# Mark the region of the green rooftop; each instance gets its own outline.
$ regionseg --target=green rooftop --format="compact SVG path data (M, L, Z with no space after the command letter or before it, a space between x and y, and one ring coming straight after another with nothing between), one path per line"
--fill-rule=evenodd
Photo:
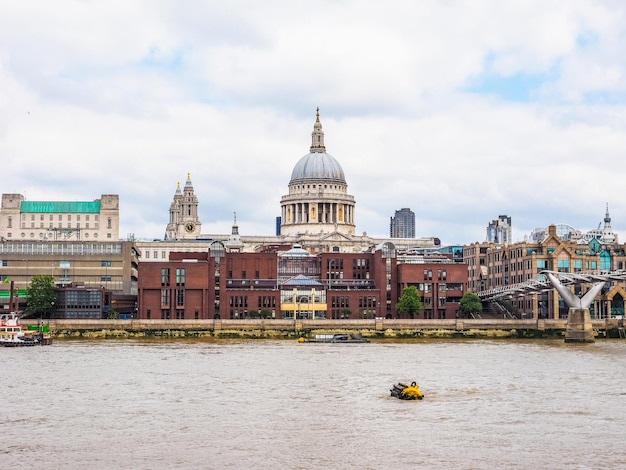
M20 209L21 213L100 213L100 208L101 204L99 201L93 202L65 202L43 201L22 201L20 204Z

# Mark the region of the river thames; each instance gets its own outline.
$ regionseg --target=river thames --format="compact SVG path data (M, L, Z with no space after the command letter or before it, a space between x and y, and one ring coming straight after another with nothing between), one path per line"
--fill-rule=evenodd
M472 340L468 341L438 340L429 342L349 344L302 344L292 341L191 342L187 341L59 341L48 347L2 348L2 448L0 456L3 468L95 469L382 469L440 468L445 469L611 469L626 468L626 340L604 340L591 344L566 344L561 340ZM390 397L389 390L394 383L416 381L426 398L421 401L403 401Z

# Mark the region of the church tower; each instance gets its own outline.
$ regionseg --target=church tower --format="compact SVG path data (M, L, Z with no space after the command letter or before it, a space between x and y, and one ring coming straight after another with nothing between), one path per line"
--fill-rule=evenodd
M172 240L195 239L201 234L201 223L198 217L198 199L196 195L190 177L188 172L186 182L182 192L179 181L169 212L170 213L169 222L166 228L165 240Z
M604 226L602 231L601 240L602 244L614 244L618 243L618 239L617 234L614 233L611 226L611 218L609 214L608 201L606 204L606 211L604 221Z
M294 167L288 187L289 193L281 198L281 235L317 234L322 233L337 233L349 236L355 234L355 198L347 193L347 185L342 167L334 157L326 152L322 127L318 108L312 134L312 141L309 153L300 159Z

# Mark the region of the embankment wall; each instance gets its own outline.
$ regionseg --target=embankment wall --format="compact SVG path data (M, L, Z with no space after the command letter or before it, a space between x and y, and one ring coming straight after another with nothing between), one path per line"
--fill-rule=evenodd
M447 338L462 337L564 337L566 328L566 320L545 320L469 319L430 320L384 319L383 318L356 320L269 320L261 319L239 320L91 320L84 319L68 320L46 320L51 335L56 338L130 338L153 337L203 337L219 339L234 338L255 338L292 339L301 337L309 338L317 334L348 333L358 333L370 339L437 337ZM623 328L623 319L592 320L594 332L597 338L608 337L619 338L619 328ZM37 321L24 321L23 325L37 324Z

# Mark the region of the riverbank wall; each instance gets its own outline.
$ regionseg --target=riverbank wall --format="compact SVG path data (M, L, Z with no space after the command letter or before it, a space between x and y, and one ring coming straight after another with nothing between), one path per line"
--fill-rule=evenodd
M379 318L356 320L284 320L262 319L236 320L116 320L62 319L44 320L53 338L101 338L203 338L226 339L283 339L312 338L317 334L356 333L370 339L461 338L564 338L567 324L565 319L554 320L466 319L429 320L388 319ZM623 319L592 320L595 338L619 338L623 333ZM24 325L35 324L39 322L23 320Z

